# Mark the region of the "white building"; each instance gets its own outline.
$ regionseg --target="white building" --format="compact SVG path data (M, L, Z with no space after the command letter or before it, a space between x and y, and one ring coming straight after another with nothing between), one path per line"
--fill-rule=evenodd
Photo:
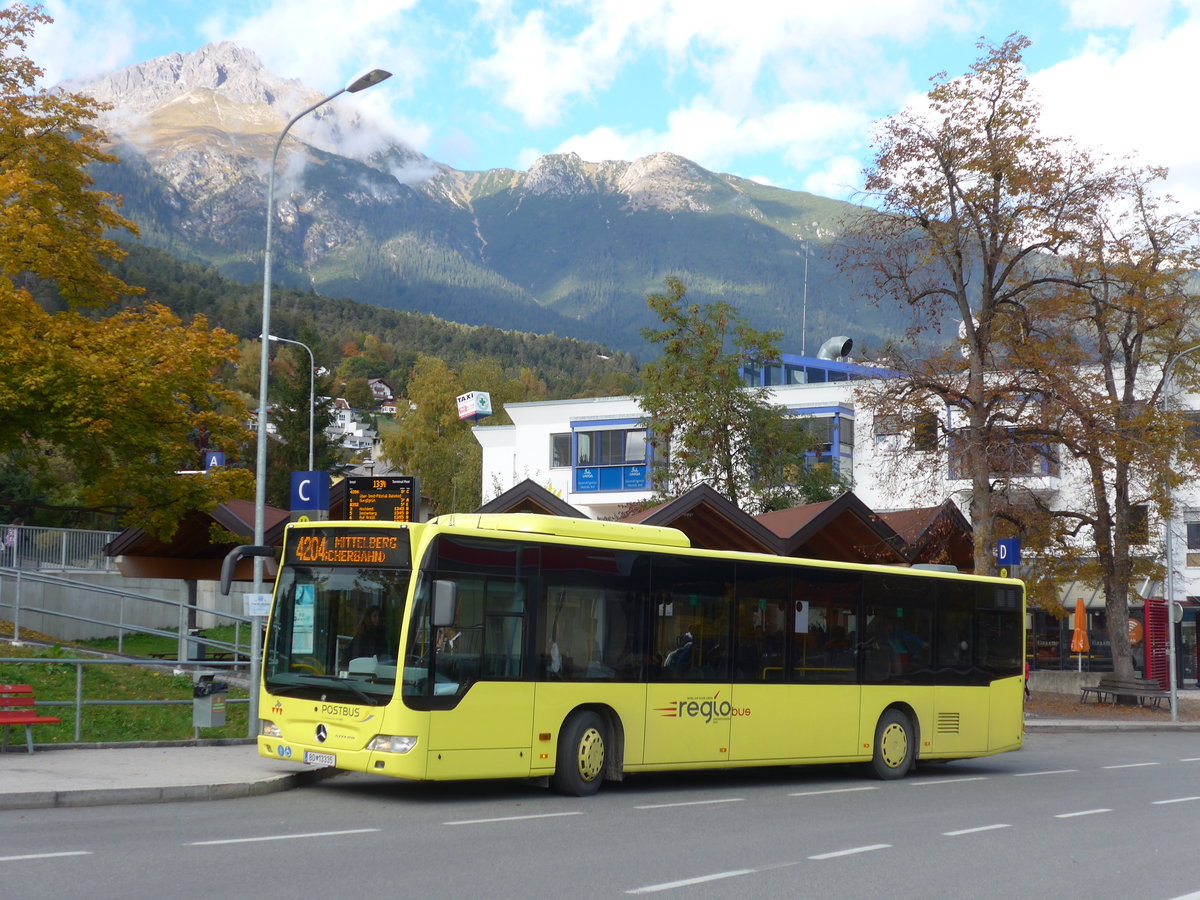
M513 426L478 426L473 430L482 447L482 496L485 503L528 479L542 486L588 516L597 519L620 516L629 505L652 497L649 448L638 402L629 396L506 404ZM971 484L953 471L952 455L936 440L926 447L901 440L884 417L878 422L854 397L871 371L844 361L785 356L784 363L750 380L770 387L772 400L806 419L825 439L813 455L831 463L853 482L854 493L872 510L882 513L937 504L952 498L966 514ZM1174 531L1175 599L1185 605L1179 646L1189 660L1182 673L1194 686L1199 668L1196 657L1197 609L1200 605L1200 485L1189 485L1181 494ZM1052 504L1063 507L1087 487L1083 472L1051 454L1017 458L1007 474ZM1064 585L1064 600L1083 595L1090 611L1103 609L1104 597L1095 586ZM1163 529L1142 550L1166 559ZM1155 583L1133 586L1145 596L1161 595L1163 586ZM1200 397L1181 398L1193 408L1200 408ZM954 421L941 423L952 432Z

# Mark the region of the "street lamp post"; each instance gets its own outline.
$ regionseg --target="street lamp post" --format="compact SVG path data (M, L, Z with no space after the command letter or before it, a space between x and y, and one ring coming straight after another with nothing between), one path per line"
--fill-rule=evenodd
M1177 695L1177 680L1174 611L1175 607L1174 592L1174 490L1172 486L1169 490L1171 512L1166 521L1166 611L1168 640L1167 645L1171 718L1173 722L1178 720ZM1175 364L1188 355L1200 349L1200 345L1195 345L1174 356L1165 366L1163 384L1163 404L1164 411L1171 395L1173 387L1172 379Z
M257 433L254 545L261 547L265 542L265 520L268 400L269 342L265 337L270 335L271 273L275 170L280 149L288 132L297 121L343 93L357 93L389 78L392 74L382 69L374 69L353 80L343 88L329 95L292 117L281 132L274 146L268 176L262 310L260 370ZM251 658L249 710L249 736L253 737L257 734L258 702L257 688L261 650L261 621L255 616L251 631ZM254 594L261 594L263 582L263 557L255 555L253 567Z
M314 465L314 419L315 397L315 359L312 349L306 344L302 342L284 338L274 335L267 335L269 341L286 343L300 346L306 350L310 357L310 388L309 421L308 464L308 471L312 473Z

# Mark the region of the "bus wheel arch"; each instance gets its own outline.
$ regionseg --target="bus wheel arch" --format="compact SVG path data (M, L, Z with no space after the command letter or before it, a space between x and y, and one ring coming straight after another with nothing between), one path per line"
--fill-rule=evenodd
M914 766L918 755L919 733L918 719L914 711L905 704L893 704L884 710L876 723L870 769L874 776L882 780L893 780L903 778Z
M623 768L623 732L620 719L611 708L601 705L578 707L565 717L558 734L555 771L550 780L551 789L570 796L586 796L596 792L605 779L620 780Z

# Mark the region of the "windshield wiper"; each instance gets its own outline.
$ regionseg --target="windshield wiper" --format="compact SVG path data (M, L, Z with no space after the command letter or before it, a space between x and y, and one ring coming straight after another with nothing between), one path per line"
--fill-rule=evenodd
M268 681L267 687L273 694L284 695L295 693L317 687L330 687L344 689L354 694L365 703L369 705L379 705L378 699L359 688L353 681L334 676L320 675L308 675L301 674L290 676L306 680L304 682L279 685Z

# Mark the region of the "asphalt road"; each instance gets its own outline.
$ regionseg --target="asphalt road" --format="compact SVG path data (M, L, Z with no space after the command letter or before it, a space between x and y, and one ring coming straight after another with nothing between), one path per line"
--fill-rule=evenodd
M633 777L588 799L562 798L533 783L411 784L365 775L344 775L289 792L239 800L135 806L0 812L0 896L25 900L85 896L90 900L158 898L375 897L602 898L654 895L669 898L787 897L854 898L992 898L1077 896L1148 900L1200 897L1200 741L1193 733L1031 734L1023 751L988 759L924 766L903 782L875 782L847 766Z

